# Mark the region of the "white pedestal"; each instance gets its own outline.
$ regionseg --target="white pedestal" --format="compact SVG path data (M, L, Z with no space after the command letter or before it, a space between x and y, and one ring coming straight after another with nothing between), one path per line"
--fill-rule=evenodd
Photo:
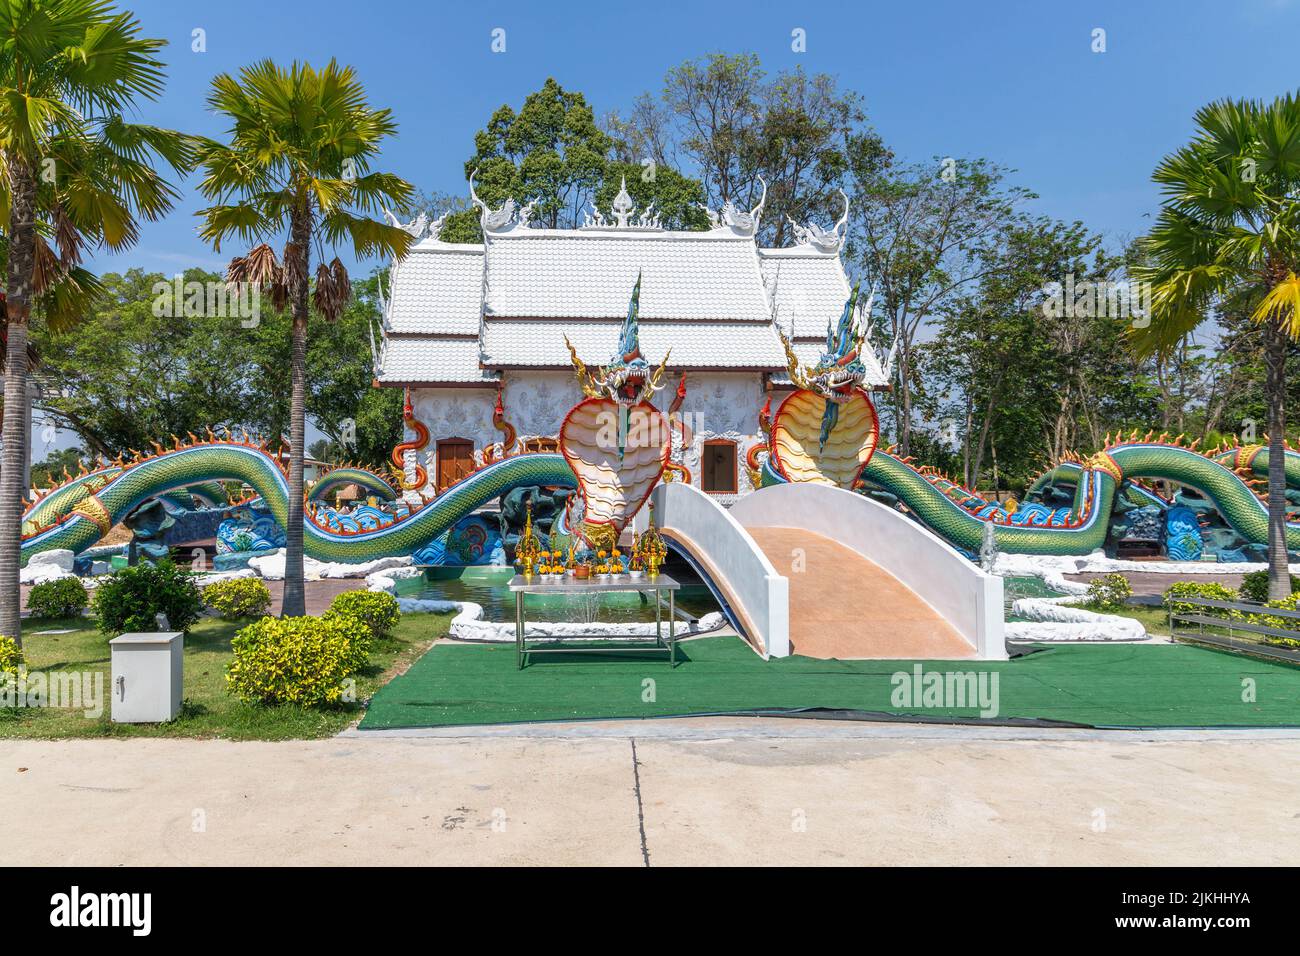
M111 661L111 721L124 723L161 722L175 718L180 711L183 691L183 634L179 632L126 633L110 641Z

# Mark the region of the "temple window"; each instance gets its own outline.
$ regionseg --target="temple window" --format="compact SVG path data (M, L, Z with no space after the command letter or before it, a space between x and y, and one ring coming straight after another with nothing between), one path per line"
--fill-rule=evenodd
M738 493L737 478L737 442L725 439L712 439L704 442L701 457L701 489L707 492L721 494L734 494Z
M535 437L524 440L523 445L523 451L531 453L553 453L559 451L559 446L558 439L547 437Z

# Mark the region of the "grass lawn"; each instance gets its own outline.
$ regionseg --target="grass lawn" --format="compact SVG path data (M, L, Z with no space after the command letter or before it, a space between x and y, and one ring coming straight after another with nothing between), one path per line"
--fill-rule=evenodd
M231 657L230 641L241 624L205 617L184 639L184 705L178 719L165 724L111 724L107 698L103 702L103 714L88 718L83 711L47 708L0 708L0 737L49 738L128 736L196 737L271 740L323 737L335 734L354 722L364 710L361 702L318 708L245 704L226 692L224 670ZM103 673L103 696L110 694L108 637L99 633L87 618L66 620L24 619L24 651L29 671L97 671ZM364 700L423 653L435 639L446 635L451 615L404 614L392 638L374 644L368 667L356 675L359 699ZM41 635L37 631L70 628L72 633Z
M1300 726L1300 667L1181 644L1097 644L1049 647L1007 662L960 661L820 660L796 656L764 662L736 637L719 636L683 642L679 648L687 660L672 670L662 658L555 656L518 670L513 647L439 644L375 695L360 726L369 729L583 719L634 718L826 708L943 718L978 716L976 706L924 706L894 698L896 674L960 672L998 676L998 718L1024 718L1120 727L1237 726Z

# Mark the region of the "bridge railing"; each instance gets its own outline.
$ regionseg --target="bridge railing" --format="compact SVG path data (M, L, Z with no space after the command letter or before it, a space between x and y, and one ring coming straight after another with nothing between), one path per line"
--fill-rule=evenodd
M832 539L855 551L887 571L927 603L973 646L979 659L1006 659L1002 578L988 574L932 532L898 512L861 495L831 486L808 483L792 483L767 487L746 496L730 508L730 516L744 527L787 527L804 529Z
M732 610L740 620L747 637L764 657L782 657L790 654L788 580L778 572L754 540L735 518L707 494L690 485L679 482L660 483L652 493L656 522L663 533L689 552L722 591ZM648 525L648 509L642 508L637 514L634 525L639 532Z

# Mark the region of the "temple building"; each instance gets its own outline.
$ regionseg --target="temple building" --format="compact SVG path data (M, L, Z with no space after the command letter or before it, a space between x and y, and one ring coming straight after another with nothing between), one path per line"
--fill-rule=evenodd
M774 410L790 388L781 330L802 363L815 364L826 343L827 323L837 321L851 292L840 254L847 214L831 229L795 224L796 246L762 249L755 239L764 205L745 211L728 204L719 212L709 210L709 231L675 231L662 228L652 209L638 212L623 187L607 214L595 210L580 229L550 229L531 226L531 205L490 208L472 192L480 213L484 243L456 245L439 240L440 221L405 224L418 240L405 257L393 265L384 308L382 340L375 357L378 386L408 388L415 417L437 438L419 451L407 452L407 479L413 480L417 461L430 476L422 494L430 497L471 472L483 459L483 451L504 438L493 416L498 400L517 437L511 452L553 450L565 413L582 397L572 370L566 336L583 362L595 367L610 361L638 274L642 276L640 330L642 354L655 366L671 348L665 385L655 402L667 409L684 372L687 392L681 410L689 442L673 452L695 485L727 502L752 490L744 459L750 447L763 440L758 415L770 394ZM866 348L867 386L884 389L889 376L878 355Z

